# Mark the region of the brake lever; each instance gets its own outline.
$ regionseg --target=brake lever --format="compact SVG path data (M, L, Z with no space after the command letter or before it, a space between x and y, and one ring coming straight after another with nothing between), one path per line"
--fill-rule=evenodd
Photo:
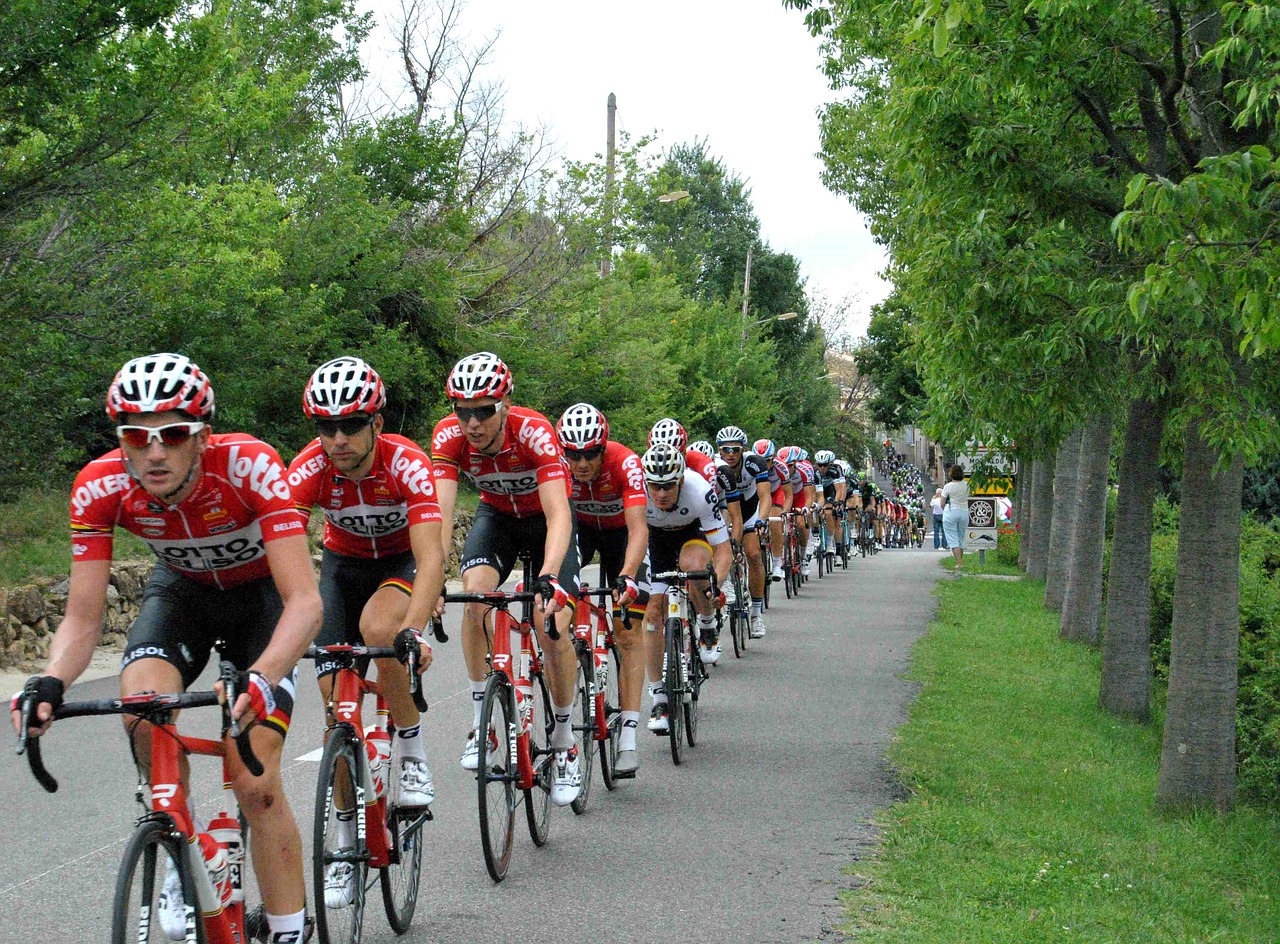
M233 664L223 659L220 664L220 674L226 696L224 710L228 725L228 733L235 741L238 753L243 764L252 776L260 778L265 770L253 750L249 738L248 729L243 727L233 714L234 706L239 694L236 685L238 671Z
M449 639L444 627L443 619L438 616L433 616L430 622L431 632L434 638L441 643L447 643Z
M412 629L404 628L395 636L394 645L397 659L407 666L409 690L419 714L428 711L428 704L422 690L421 677L418 672L419 657L418 636Z

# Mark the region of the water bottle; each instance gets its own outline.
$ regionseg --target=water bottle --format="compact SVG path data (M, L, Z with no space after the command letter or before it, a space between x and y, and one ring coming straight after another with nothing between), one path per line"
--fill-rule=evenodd
M233 892L227 851L208 831L197 834L200 848L212 885L223 907L231 901Z
M368 727L365 732L366 742L366 751L376 798L382 798L385 794L392 747L389 734L380 718L380 723Z
M218 813L209 824L209 835L225 850L230 888L230 902L240 902L244 901L243 876L244 855L243 840L238 821L224 810Z

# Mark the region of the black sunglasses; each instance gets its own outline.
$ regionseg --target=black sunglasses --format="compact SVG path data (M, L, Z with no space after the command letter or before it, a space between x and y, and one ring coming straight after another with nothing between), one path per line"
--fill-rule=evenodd
M566 458L571 461L589 460L594 460L602 456L605 450L605 446L599 446L584 450L564 449Z
M499 407L498 403L472 408L457 406L454 411L460 423L464 424L474 419L481 422L488 420L495 415Z
M340 432L348 437L355 436L371 425L374 417L368 414L334 419L319 419L315 421L318 434L331 439Z

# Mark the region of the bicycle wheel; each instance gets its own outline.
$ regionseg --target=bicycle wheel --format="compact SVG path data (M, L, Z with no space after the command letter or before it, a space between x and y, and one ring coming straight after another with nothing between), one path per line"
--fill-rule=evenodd
M741 568L736 561L731 573L735 596L734 603L729 608L730 633L732 640L735 657L740 659L745 653L745 642L746 634L743 628L744 607L743 603L747 598L748 592Z
M783 580L786 597L789 599L793 597L795 592L791 554L791 543L789 538L784 538L783 561Z
M130 838L123 855L116 882L112 926L111 944L166 944L171 940L155 918L159 913L159 898L170 862L175 865L180 876L184 902L193 904L196 900L195 886L181 840L173 839L173 824L160 819L150 819L141 823ZM204 944L206 939L198 908L192 907L188 912L186 941L190 944Z
M423 827L430 815L424 810L417 809L405 810L388 806L387 815L393 850L393 863L378 871L384 906L391 928L398 935L406 933L412 921L420 884L423 839L422 834ZM394 858L398 849L398 861Z
M668 701L668 734L673 762L678 766L681 762L681 755L683 732L683 718L682 703L685 690L682 649L684 629L683 621L675 617L670 617L666 623L666 652L664 664L664 685L666 689Z
M570 804L574 814L581 815L588 806L595 753L594 744L595 669L593 652L585 644L575 643L578 665L576 688L578 703L578 717L574 724L574 739L578 752L582 782L579 796Z
M514 834L515 812L519 797L516 782L518 774L514 761L516 746L511 734L518 719L514 707L514 694L506 676L497 672L489 677L483 697L481 713L477 775L479 820L482 850L488 872L495 882L503 881L509 866Z
M695 623L688 623L688 633L689 667L687 684L688 692L683 704L685 738L688 746L692 747L696 745L698 713L698 701L702 682L709 677L706 668L698 656L698 631Z
M366 896L368 861L365 837L358 832L363 816L340 824L339 812L348 802L359 803L365 799L362 788L366 758L364 744L350 725L340 724L329 732L320 765L313 819L313 847L312 878L319 944L357 944L360 940ZM346 874L345 892L340 884L325 894L331 866Z
M530 745L534 771L534 787L524 792L527 823L533 843L541 848L548 840L550 804L549 797L555 768L550 736L554 726L554 720L551 701L544 678L540 672L534 674L532 680L532 718L530 726Z
M619 683L621 668L620 655L615 645L611 643L607 647L606 664L607 678L605 688L605 707L607 727L609 735L607 739L598 742L602 779L607 789L611 791L617 787L617 781L614 776L622 721L621 716Z

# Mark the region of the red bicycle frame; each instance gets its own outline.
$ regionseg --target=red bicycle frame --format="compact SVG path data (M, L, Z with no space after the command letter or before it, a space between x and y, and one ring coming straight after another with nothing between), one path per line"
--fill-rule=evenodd
M606 706L607 677L609 670L609 648L613 640L612 612L589 601L592 596L612 596L612 590L603 589L593 590L583 584L575 603L574 635L593 652L595 672L589 683L593 704L593 741L604 741L609 739L609 723Z

